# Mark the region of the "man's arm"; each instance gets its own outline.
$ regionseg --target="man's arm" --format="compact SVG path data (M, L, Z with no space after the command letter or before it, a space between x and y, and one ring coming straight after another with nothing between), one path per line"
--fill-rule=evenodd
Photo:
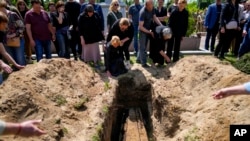
M33 40L32 34L31 31L31 24L26 24L25 27L26 25L26 29L28 36L29 40Z
M132 7L130 6L128 10L128 17L131 21L132 19Z
M207 29L208 26L208 22L210 21L211 13L211 8L213 7L209 6L207 11L206 14L205 18L204 25Z
M48 26L48 28L52 35L52 40L55 41L55 29L52 25L52 23L49 23Z
M234 86L221 89L220 90L215 92L212 96L215 98L213 99L219 99L233 95L242 95L249 94L250 92L250 82L246 83L242 85Z
M162 24L158 18L157 18L155 14L153 15L153 19L158 25L162 25Z

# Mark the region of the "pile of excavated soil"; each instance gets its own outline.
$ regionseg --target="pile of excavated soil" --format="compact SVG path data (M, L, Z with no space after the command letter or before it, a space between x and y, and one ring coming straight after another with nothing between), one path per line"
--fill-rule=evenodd
M109 96L105 94L104 80L90 67L84 63L70 60L60 59L54 59L50 60L43 60L36 64L28 66L22 70L12 73L4 83L0 86L0 119L7 121L14 121L19 122L31 119L42 119L43 121L39 127L43 129L48 133L38 138L30 138L28 139L19 137L15 138L13 136L5 137L0 137L0 139L7 140L25 141L30 140L43 140L50 141L63 139L73 141L83 141L89 137L90 138L96 134L96 127L103 122L103 114L102 110L104 104L108 105L109 100Z
M214 100L211 95L215 91L221 88L243 83L250 80L250 76L240 72L227 63L209 56L190 56L182 59L178 62L170 65L164 68L151 68L145 69L136 64L134 65L129 73L115 79L108 80L103 74L97 73L90 67L82 62L60 59L44 60L36 64L27 66L24 70L12 73L9 77L0 87L0 119L19 122L31 119L44 119L40 126L44 130L48 133L40 137L24 138L9 136L0 137L0 140L14 140L18 141L37 140L42 140L51 141L55 140L80 141L98 141L98 134L101 135L102 140L108 141L112 126L106 123L112 122L114 115L108 115L112 110L116 110L120 105L116 103L117 99L123 100L123 106L128 100L133 106L133 99L140 99L144 100L149 98L151 102L151 119L154 139L158 141L182 141L186 140L215 141L229 141L229 124L250 124L250 97L246 95L234 96L219 100ZM138 91L140 95L136 95ZM79 102L81 106L79 109Z
M192 56L190 57L186 57L175 64L164 70L162 74L159 74L158 79L152 78L154 91L154 100L153 104L154 112L152 116L157 141L187 141L191 140L208 141L229 141L229 124L250 124L250 118L249 114L250 110L250 96L233 96L219 100L214 100L211 95L217 90L224 87L241 84L250 80L250 76L240 72L227 63L209 56L202 57L200 56ZM171 77L164 77L167 73Z

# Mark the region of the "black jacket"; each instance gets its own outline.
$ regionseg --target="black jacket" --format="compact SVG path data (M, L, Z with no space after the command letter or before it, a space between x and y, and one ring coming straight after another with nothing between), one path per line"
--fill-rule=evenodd
M121 49L120 48L120 47L115 48L111 45L107 48L106 57L106 66L107 70L111 70L112 65L114 65L118 59L124 60L123 59L123 53Z
M131 40L127 41L128 42L132 41L134 33L134 28L132 23L130 20L130 25L126 31L122 32L120 29L119 25L120 19L116 21L113 25L107 37L107 42L109 42L111 40L112 36L116 35L117 36L121 39L119 40L122 40L127 37Z
M173 36L179 36L184 37L186 34L188 26L188 15L189 15L187 10L185 8L183 11L179 11L178 7L177 9L174 10L171 14L169 20L169 27L171 28Z
M226 3L223 8L222 11L220 19L220 26L223 27L233 19L238 23L238 27L239 25L238 10L239 7L237 3L236 3L234 7L232 3ZM234 13L235 10L235 15ZM234 14L234 18L233 16Z
M78 21L78 25L80 34L80 36L83 36L86 44L89 44L101 41L102 40L104 40L104 37L102 33L102 27L101 20L98 14L96 12L92 15L94 16L89 17L87 13L86 14L84 13L80 14Z

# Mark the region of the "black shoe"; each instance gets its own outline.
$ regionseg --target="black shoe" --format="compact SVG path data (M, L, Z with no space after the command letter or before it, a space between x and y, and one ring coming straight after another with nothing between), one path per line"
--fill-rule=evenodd
M146 64L143 64L142 67L145 68L149 68L150 66Z

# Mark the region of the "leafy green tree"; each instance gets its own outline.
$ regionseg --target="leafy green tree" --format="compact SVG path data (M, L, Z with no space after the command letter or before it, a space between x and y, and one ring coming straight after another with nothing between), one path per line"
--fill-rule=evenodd
M195 23L196 19L196 14L199 10L198 5L197 7L197 2L191 2L193 3L188 3L186 9L187 9L189 13L188 26L187 36L189 36L195 32L196 26L196 21Z

